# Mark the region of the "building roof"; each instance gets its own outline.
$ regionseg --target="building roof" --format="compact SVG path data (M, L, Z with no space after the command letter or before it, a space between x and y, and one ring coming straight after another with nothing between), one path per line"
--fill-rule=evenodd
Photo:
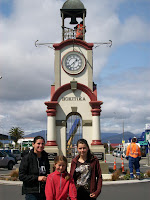
M113 148L118 147L120 147L118 146L123 144L121 143L111 143L111 145Z
M16 138L12 136L1 134L0 135L0 140L15 140Z

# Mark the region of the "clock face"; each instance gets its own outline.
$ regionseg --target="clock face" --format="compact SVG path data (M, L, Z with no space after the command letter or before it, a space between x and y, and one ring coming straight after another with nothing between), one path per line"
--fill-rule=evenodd
M72 51L68 53L63 57L62 62L62 66L66 73L67 72L69 74L78 74L82 72L84 70L85 66L85 59L84 55L81 54L81 53L74 51Z

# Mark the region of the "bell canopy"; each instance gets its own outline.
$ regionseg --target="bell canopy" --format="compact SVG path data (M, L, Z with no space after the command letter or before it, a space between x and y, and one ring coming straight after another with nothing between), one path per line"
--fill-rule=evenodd
M66 9L64 10L69 9L85 9L84 4L79 0L68 0L63 4L62 9Z

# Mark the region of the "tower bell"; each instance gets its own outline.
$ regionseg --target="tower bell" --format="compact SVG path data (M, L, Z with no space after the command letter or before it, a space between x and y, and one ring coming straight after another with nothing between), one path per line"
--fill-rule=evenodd
M71 25L78 24L77 18L81 18L83 21L83 40L85 40L85 24L86 10L83 4L80 0L67 0L63 5L61 10L60 8L62 20L62 39L63 41L67 39L74 39L74 34L75 30L72 29L65 26L65 20L66 18L70 18L70 23ZM67 38L66 36L67 34Z

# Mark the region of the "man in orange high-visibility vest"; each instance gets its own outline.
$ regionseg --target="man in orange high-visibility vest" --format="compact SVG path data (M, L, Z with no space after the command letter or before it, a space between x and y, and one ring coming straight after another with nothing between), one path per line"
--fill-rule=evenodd
M126 159L129 160L130 177L132 179L134 179L133 172L133 166L135 166L136 172L138 179L140 179L140 165L139 161L141 160L141 155L140 148L136 143L137 140L135 136L132 140L131 144L128 145L126 153Z
M76 39L80 39L83 40L83 27L84 29L83 25L83 21L81 22L79 22L81 23L77 25L74 29L76 29ZM86 32L86 31L85 30L85 32Z

